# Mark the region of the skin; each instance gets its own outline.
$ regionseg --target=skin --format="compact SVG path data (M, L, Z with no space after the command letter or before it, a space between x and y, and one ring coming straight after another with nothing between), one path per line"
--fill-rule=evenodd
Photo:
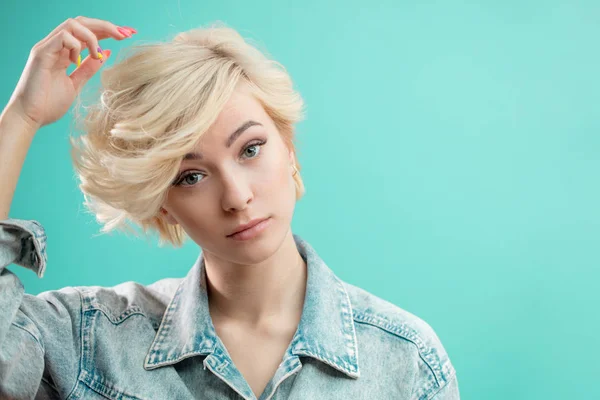
M182 185L172 187L161 210L170 224L179 224L202 249L205 259L210 313L217 332L238 367L256 393L260 394L276 370L300 320L305 295L307 274L306 265L297 248L292 235L291 224L296 201L293 162L293 150L286 147L274 123L262 106L249 92L244 84L240 84L216 120L194 150L203 154L203 160L183 160L179 172L188 174ZM267 216L271 218L270 224L260 236L248 241L236 241L227 237L239 224ZM228 136L250 119L263 125L250 127L227 149L225 143ZM263 146L248 147L262 140L267 140Z

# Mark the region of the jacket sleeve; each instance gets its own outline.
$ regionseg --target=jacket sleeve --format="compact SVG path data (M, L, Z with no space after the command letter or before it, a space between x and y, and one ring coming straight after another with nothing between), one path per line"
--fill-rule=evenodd
M75 288L65 288L55 291L48 291L35 296L26 294L22 283L16 275L6 268L12 263L33 271L41 279L44 274L47 260L45 230L39 222L32 220L8 219L0 221L0 398L30 399L49 396L65 398L74 389L78 374L81 349L80 333L81 319L81 296Z
M442 386L438 392L430 400L459 400L460 398L457 377L455 371L454 373L444 386Z

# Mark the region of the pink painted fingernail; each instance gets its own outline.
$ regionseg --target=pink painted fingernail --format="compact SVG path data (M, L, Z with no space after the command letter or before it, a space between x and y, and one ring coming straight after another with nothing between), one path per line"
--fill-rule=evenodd
M136 32L138 31L133 28L126 26L122 27L132 32L133 33L138 33Z
M131 38L131 32L124 28L120 27L117 28L117 29L120 33L129 38L130 36Z

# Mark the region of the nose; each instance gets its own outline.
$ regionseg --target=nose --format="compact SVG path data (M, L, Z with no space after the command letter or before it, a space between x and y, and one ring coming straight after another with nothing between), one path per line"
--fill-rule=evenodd
M222 205L223 209L228 212L245 209L252 200L254 196L249 180L243 173L239 172L235 174L230 173L229 175L223 177L223 182Z

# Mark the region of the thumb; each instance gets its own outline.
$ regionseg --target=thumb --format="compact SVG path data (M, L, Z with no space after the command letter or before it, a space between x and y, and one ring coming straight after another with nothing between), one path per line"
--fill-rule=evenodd
M77 92L80 92L81 88L89 81L109 58L111 54L111 50L105 49L103 52L103 59L99 60L95 59L88 55L81 63L79 67L74 70L70 75L70 77Z

